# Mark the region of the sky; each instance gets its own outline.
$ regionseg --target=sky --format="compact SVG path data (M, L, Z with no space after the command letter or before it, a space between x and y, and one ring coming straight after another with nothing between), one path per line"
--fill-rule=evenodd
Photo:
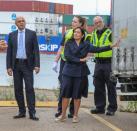
M72 4L73 6L73 14L89 15L109 15L110 13L110 6L111 0L38 0L40 1L44 1L56 3Z

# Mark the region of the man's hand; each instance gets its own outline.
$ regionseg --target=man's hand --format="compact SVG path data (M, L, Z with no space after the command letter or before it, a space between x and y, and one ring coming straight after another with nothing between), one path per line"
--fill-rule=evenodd
M7 70L8 75L11 76L12 76L13 71L11 70L13 69L9 68Z
M119 47L121 40L121 38L119 38L116 42L116 43L110 46L111 48L115 47Z
M54 62L53 65L52 70L53 68L53 72L54 70L57 74L58 70L58 62Z
M36 74L38 74L40 70L40 68L38 67L34 67L34 70Z
M5 41L4 40L0 40L0 49L3 50L7 48L7 45Z

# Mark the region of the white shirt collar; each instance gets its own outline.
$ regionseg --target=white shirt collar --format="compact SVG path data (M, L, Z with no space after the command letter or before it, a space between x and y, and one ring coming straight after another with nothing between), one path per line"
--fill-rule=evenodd
M23 32L24 34L25 30L26 29L20 30L18 29L19 34L21 32Z

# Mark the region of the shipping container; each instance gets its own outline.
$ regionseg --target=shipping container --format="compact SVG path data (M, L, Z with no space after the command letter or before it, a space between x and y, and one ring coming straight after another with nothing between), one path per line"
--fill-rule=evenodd
M73 5L62 4L56 3L55 6L55 13L58 14L73 14Z
M58 14L60 13L60 4L56 3L55 4L55 13Z
M14 12L0 11L0 15L2 18L1 20L0 18L0 23L15 23L16 17L19 16L23 16L26 20L27 23L31 23L31 24L35 22L35 16L38 14L35 12Z
M53 24L58 24L58 20L59 16L58 14L49 14L49 23L55 25Z
M45 2L39 2L39 11L42 12L48 12L49 10L49 3Z
M64 14L70 14L69 11L70 13L70 8L69 7L71 6L67 5L63 5L65 6L64 9Z
M73 5L66 5L65 3L64 8L64 14L70 15L68 14L73 14Z
M38 1L27 1L23 0L25 1L0 1L0 11L18 11L29 12L33 11L38 12L42 12L55 13L64 14L65 12L65 5L63 4L53 3ZM66 7L69 6L67 10L66 12L68 12L67 14L73 14L69 12L71 12L72 12L73 8L73 6L71 5L66 5ZM71 9L69 9L70 6Z
M42 33L43 31L44 32L45 28L45 24L48 28L49 25L54 25L52 26L59 25L58 21L59 17L59 15L57 14L44 13L34 12L6 12L0 11L0 15L3 19L0 20L1 30L1 32L3 32L7 34L11 31L11 28L8 28L7 30L6 26L2 27L3 24L9 25L7 24L11 25L10 26L15 24L15 20L17 16L22 16L26 19L26 23L29 24L33 24L35 25L36 23L36 29L39 33L40 31L39 30L41 30ZM44 30L42 31L42 28Z
M69 14L73 14L73 5L68 5L69 7Z
M65 14L65 4L60 4L60 13Z
M55 3L49 3L49 13L55 13Z
M24 1L0 1L0 11L32 11L32 1L26 1L28 2Z
M113 49L112 69L113 75L117 77L121 86L121 95L122 100L132 100L137 101L137 7L137 1L135 0L129 1L131 0L113 0L112 4L112 18L113 38L113 43L117 41L117 39L121 38L121 43L119 48Z
M32 11L38 12L39 10L39 1L33 1L32 4Z

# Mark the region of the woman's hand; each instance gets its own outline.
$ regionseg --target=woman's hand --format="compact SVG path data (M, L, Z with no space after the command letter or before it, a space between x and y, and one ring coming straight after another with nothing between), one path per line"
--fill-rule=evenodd
M88 56L85 57L80 59L81 62L86 62L91 58Z

